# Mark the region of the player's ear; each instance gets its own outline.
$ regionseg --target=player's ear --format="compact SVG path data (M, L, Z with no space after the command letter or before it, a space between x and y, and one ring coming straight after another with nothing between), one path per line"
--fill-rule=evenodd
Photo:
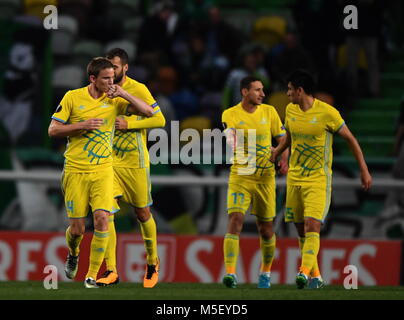
M94 83L96 79L97 78L93 75L90 75L89 78L90 83Z
M128 64L125 64L123 67L123 71L126 73L128 70Z
M246 96L248 93L248 89L244 88L243 89L242 87L241 92L242 97Z

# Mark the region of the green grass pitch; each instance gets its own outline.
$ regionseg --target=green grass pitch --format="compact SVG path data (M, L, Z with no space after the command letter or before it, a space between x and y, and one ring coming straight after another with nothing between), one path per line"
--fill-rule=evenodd
M0 300L126 300L238 300L239 304L243 300L404 300L404 286L361 286L355 290L347 290L340 286L329 285L319 290L299 290L293 285L274 285L269 289L257 289L255 284L241 284L235 289L229 289L220 284L180 283L159 283L154 289L144 289L140 283L121 283L114 286L95 289L85 289L82 282L58 282L58 289L45 289L42 282L34 281L19 282L15 281L2 281L0 285Z

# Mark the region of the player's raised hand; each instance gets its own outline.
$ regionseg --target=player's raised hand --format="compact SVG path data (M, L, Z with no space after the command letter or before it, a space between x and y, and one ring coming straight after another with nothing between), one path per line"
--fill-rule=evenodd
M128 128L128 122L122 117L117 117L115 121L115 128L118 130L127 130Z
M367 191L368 190L369 190L372 184L372 178L368 170L364 170L366 171L361 171L361 176L362 188Z
M107 92L107 96L110 98L123 97L126 92L126 91L119 86L114 84L115 85L110 85L108 90Z
M104 122L104 119L96 118L92 118L94 119L89 119L81 123L82 125L82 129L87 130L94 130L99 129Z

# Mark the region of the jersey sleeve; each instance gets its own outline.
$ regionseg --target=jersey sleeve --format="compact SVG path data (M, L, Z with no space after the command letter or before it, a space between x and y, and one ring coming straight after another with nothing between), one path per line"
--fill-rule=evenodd
M68 91L64 96L55 111L51 118L58 121L62 123L68 123L71 113L73 107L72 102L70 91Z
M332 107L330 107L328 115L328 120L326 124L326 129L330 132L335 133L339 131L340 129L345 123L338 110Z
M270 109L271 117L271 131L272 137L280 137L286 134L285 128L282 123L278 114L275 108L271 107Z
M140 116L133 115L129 116L124 116L124 118L128 123L128 129L144 129L155 128L164 127L165 125L165 118L157 105L158 111L159 112L154 112L152 116L147 118Z
M130 104L128 101L120 97L116 97L118 98L113 99L113 102L117 108L117 114L120 115L126 115L127 113L127 109Z

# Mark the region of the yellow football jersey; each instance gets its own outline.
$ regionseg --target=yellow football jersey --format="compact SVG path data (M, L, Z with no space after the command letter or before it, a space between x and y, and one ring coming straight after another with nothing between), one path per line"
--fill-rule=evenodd
M344 121L338 111L333 107L315 98L312 108L306 111L302 111L299 105L290 103L286 109L285 126L291 137L291 154L289 162L289 169L287 177L287 183L293 185L328 185L331 183L332 165L332 149L333 135L344 125Z
M242 177L257 182L263 182L267 180L267 177L272 177L275 175L274 164L270 161L272 141L272 137L279 137L285 135L285 131L277 112L273 106L262 104L252 113L245 111L240 102L239 104L224 111L222 115L222 120L225 130L236 130L237 138L237 144L235 152L235 156L232 160L231 174L230 178ZM254 130L250 133L255 133L255 146L248 129ZM241 154L241 158L236 157Z
M104 120L103 124L98 130L86 131L76 136L68 137L67 146L65 153L65 171L90 172L94 172L112 165L112 144L114 132L116 115L125 114L129 102L121 98L110 99L104 93L99 99L95 99L88 93L88 87L85 87L69 91L68 90L51 118L66 124L71 124L95 118L100 118Z
M137 168L145 168L150 166L149 161L149 155L147 147L147 129L138 129L136 130L116 130L115 132L113 148L113 155L114 159L113 163L114 167ZM126 80L123 85L123 89L142 100L154 108L153 115L150 119L159 117L163 117L159 106L145 85L137 81L126 76ZM128 126L131 119L141 120L145 118L141 116L132 115L124 118L128 121Z

